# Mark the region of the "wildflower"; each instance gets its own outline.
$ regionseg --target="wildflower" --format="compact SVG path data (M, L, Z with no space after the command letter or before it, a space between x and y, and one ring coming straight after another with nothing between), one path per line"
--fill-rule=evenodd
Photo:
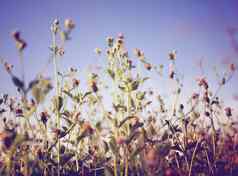
M230 111L232 111L230 107L226 107L224 110L227 117L231 117L232 116L232 112Z
M17 49L20 51L22 51L26 48L27 44L20 36L20 32L18 31L14 31L12 34L13 39L15 40Z
M30 107L31 105L31 107L35 107L36 103L34 99L31 99Z
M182 110L184 109L184 105L182 104L180 104L179 109Z
M124 39L124 37L123 33L119 33L118 36L119 39Z
M197 93L193 93L192 95L192 99L197 99L199 96L199 94Z
M209 117L210 115L210 114L207 110L205 113L205 116Z
M76 68L70 67L69 71L72 73L76 73L78 70Z
M169 53L169 59L171 60L175 60L176 58L177 51L175 50Z
M203 95L203 101L209 104L210 103L210 99L208 95L208 92L205 92Z
M95 48L95 50L94 50L97 55L100 55L101 53L102 52L100 48Z
M71 30L75 28L75 24L73 20L71 19L67 19L64 21L64 25L67 30Z
M9 73L11 73L13 67L14 66L6 62L4 64L5 70Z
M63 49L62 47L57 50L57 54L60 56L63 56L65 53L64 47Z
M15 114L16 112L16 117L23 117L23 110L19 108L17 110L16 108Z
M123 40L119 38L118 40L117 38L117 48L120 48L123 43Z
M141 59L145 58L144 57L144 54L140 49L136 48L135 47L134 52L135 56Z
M59 20L58 19L54 19L53 24L54 25L59 25Z
M45 126L48 120L49 116L49 115L46 111L43 111L43 113L42 111L40 115L42 123L43 123Z
M132 60L127 60L128 67L130 70L133 66L132 65Z
M19 41L20 39L20 32L19 31L14 31L12 34L12 38L13 36L14 40Z
M206 79L207 78L201 77L203 78L198 78L197 81L199 86L202 87L202 86L206 89L208 89L209 85L208 87L208 83Z
M19 51L23 51L26 47L27 45L25 41L21 40L22 41L17 41L16 44L16 46Z
M171 64L169 66L169 76L172 80L173 79L175 74L174 67L174 66L175 65Z
M124 52L123 50L121 54L122 56L123 57L128 57L128 51L124 50Z
M152 66L150 63L144 63L144 67L148 70L151 70Z
M226 78L224 76L221 81L221 85L224 85L226 82Z
M113 46L113 42L115 40L111 37L107 37L106 40L109 47L112 47Z
M89 84L91 88L93 91L93 92L97 92L98 90L97 84L95 80L91 80Z
M59 30L59 20L58 19L54 19L54 20L51 26L51 30L55 35Z
M80 80L74 78L73 81L73 86L74 88L79 86L80 82Z

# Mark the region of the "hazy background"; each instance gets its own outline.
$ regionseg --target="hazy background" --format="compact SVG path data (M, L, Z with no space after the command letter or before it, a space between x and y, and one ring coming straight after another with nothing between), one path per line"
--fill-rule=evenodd
M233 62L238 64L238 54L235 50L231 42L231 38L227 31L231 28L238 28L238 1L234 0L141 0L48 0L1 0L0 5L0 57L14 65L14 73L20 74L20 70L19 61L15 44L10 35L13 30L18 29L22 32L22 37L27 41L28 45L24 55L25 59L26 79L29 80L33 79L35 74L43 69L49 58L49 48L51 40L50 29L50 24L54 18L59 18L62 22L66 18L72 18L76 24L76 28L72 34L72 40L66 44L66 52L64 57L61 62L61 68L65 70L71 66L73 66L81 70L79 77L82 79L86 76L84 71L89 65L106 63L103 57L97 57L93 51L95 47L105 48L106 44L105 39L108 36L114 36L121 32L125 35L127 48L131 51L134 48L141 48L150 62L154 64L165 64L165 76L167 79L168 56L168 52L174 49L178 50L178 57L177 62L178 68L184 75L184 90L183 94L186 98L196 87L195 78L202 73L198 66L199 60L203 59L204 65L204 72L207 77L213 84L213 91L217 87L216 83L214 69L215 65L219 72L223 72L227 66L225 63ZM237 72L232 80L220 93L221 96L228 105L237 106L237 102L231 97L238 93L238 77ZM148 82L149 86L155 87L165 96L169 97L168 90L172 84L154 73L150 73L144 70L144 74L153 77L152 81ZM16 90L3 67L1 64L0 69L0 93L9 93L15 96ZM49 65L46 72L50 74L53 66ZM232 37L238 42L238 32Z

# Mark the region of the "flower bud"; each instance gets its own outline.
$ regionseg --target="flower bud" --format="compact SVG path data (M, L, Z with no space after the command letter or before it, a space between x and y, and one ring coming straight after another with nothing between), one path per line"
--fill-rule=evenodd
M75 24L73 20L71 19L66 19L64 23L64 25L67 30L71 30L75 28Z

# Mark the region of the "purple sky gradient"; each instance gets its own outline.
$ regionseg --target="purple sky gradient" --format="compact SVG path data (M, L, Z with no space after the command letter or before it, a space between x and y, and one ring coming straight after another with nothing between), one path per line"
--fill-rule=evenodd
M58 18L62 21L66 18L70 18L74 19L77 26L75 30L72 34L72 40L66 44L66 53L64 58L61 63L61 67L65 69L72 66L82 69L91 64L95 64L104 63L103 58L97 58L93 51L95 47L105 48L105 38L108 36L114 36L120 32L125 34L127 46L130 52L134 48L142 48L149 61L154 64L164 64L167 68L168 64L167 56L169 51L176 49L178 53L177 65L179 70L184 74L184 92L189 93L196 87L194 79L200 72L197 65L199 59L203 58L205 67L205 73L208 78L213 84L213 90L216 86L214 81L215 75L212 67L216 65L221 72L226 67L223 63L225 58L232 62L238 63L238 55L232 46L227 30L232 27L238 28L238 1L234 0L134 0L93 0L2 0L0 6L0 57L4 58L6 61L15 65L14 72L20 73L19 61L13 40L10 35L11 31L19 28L22 33L22 37L27 41L28 46L25 52L25 57L26 79L30 80L44 67L49 57L49 47L51 42L49 26L54 18ZM237 101L232 101L232 95L238 92L238 74L236 73L232 81L221 91L220 95L225 99L226 103L237 106ZM11 94L15 94L15 89L3 67L1 65L0 70L0 93L7 92ZM158 88L160 92L168 88L170 83L164 85L164 79L159 77L155 74L143 71L154 78L149 84ZM53 66L50 65L48 69L49 73ZM238 32L234 37L238 40Z

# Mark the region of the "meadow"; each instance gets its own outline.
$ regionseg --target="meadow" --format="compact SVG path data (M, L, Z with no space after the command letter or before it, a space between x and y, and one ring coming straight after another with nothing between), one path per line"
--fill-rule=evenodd
M56 19L51 23L49 36L52 42L49 51L51 58L51 64L54 74L46 76L40 72L31 82L25 82L25 75L28 71L24 69L24 50L28 46L20 31L13 32L11 36L18 52L21 65L22 75L14 74L14 66L2 59L1 62L17 90L17 98L1 91L0 106L0 117L1 123L0 138L1 144L0 151L0 175L23 176L50 176L54 175L63 176L150 176L226 176L238 175L238 121L235 107L228 107L219 97L219 92L232 78L236 71L236 65L232 63L227 64L226 72L220 74L220 81L215 85L211 85L206 76L200 75L194 81L198 89L192 93L186 103L181 103L179 99L184 86L179 73L176 63L179 58L179 51L173 50L167 54L167 65L156 65L149 62L142 49L136 48L131 52L126 49L126 36L120 33L114 37L107 37L105 41L106 45L105 49L95 48L95 54L102 58L105 65L102 69L105 74L101 75L93 72L88 74L86 86L81 81L77 76L78 70L73 66L68 70L60 70L58 66L65 53L65 45L73 36L73 31L77 26L72 19L67 19L63 22ZM169 94L175 97L173 102L166 102L160 92L153 88L147 88L146 84L150 77L143 75L141 70L148 72L154 72L160 76L173 81L175 91ZM109 96L111 100L105 105L105 96ZM108 82L103 82L105 75ZM168 72L163 69L169 67Z

